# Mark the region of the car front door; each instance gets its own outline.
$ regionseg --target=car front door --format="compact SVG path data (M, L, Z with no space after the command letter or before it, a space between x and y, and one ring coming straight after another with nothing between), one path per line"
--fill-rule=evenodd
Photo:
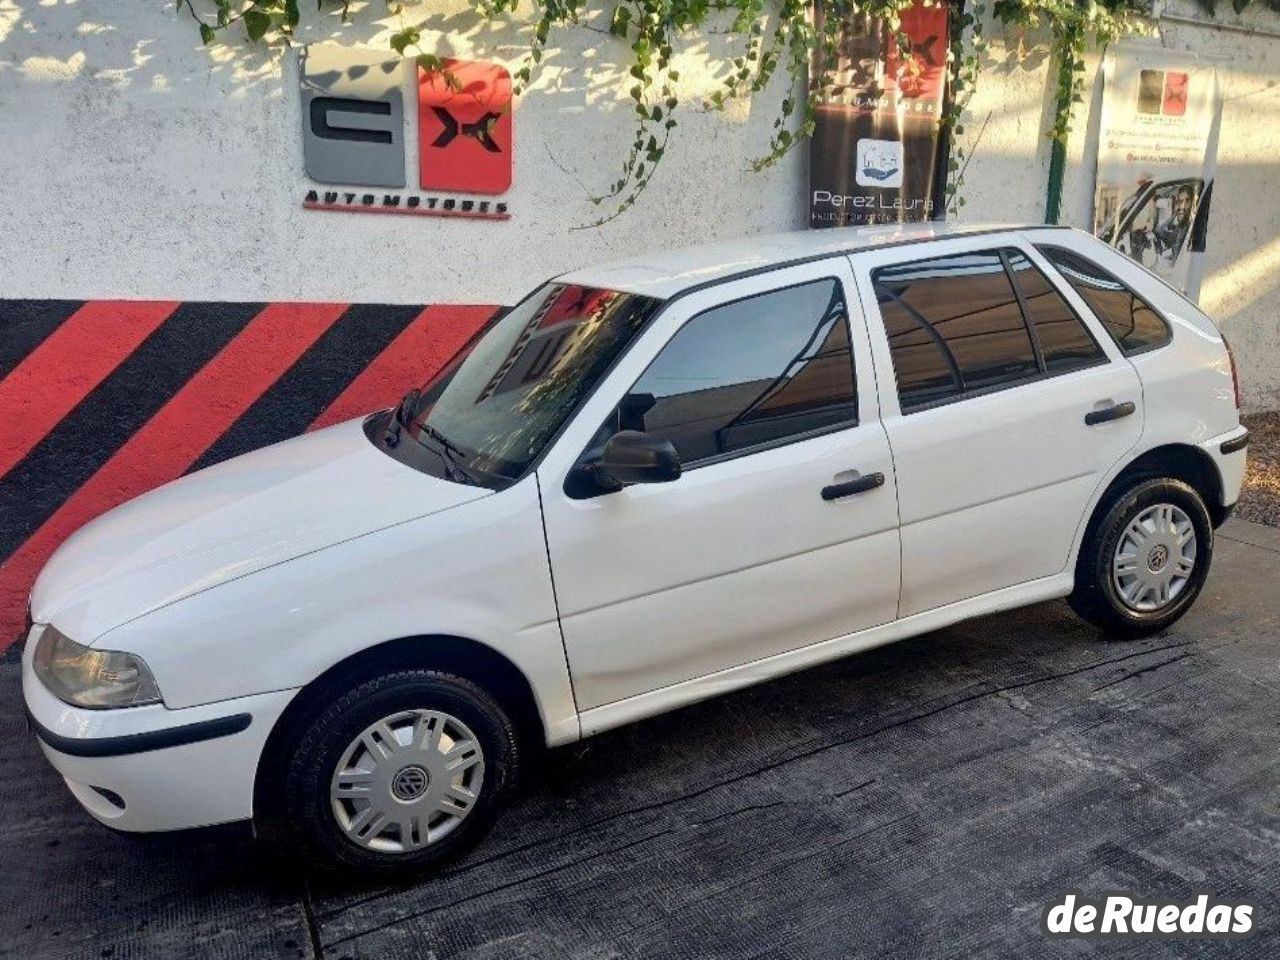
M848 261L840 257L716 285L670 302L577 417L538 470L549 551L565 644L579 710L588 710L893 620L897 611L899 554L894 476L888 444L880 424L866 326L856 303ZM681 457L683 473L675 481L627 486L616 492L584 497L566 482L577 463L621 428L672 441Z
M857 255L855 271L866 311L881 390L882 420L893 450L898 482L903 580L899 615L903 617L1065 572L1076 533L1097 486L1140 437L1143 417L1141 384L1134 369L1071 290L1059 287L1047 262L1017 235L997 235L912 245Z

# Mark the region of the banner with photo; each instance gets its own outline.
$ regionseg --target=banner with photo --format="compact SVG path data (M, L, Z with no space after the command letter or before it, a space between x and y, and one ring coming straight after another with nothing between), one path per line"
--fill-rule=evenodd
M1092 232L1160 276L1195 300L1203 274L1207 222L1214 178L1217 126L1222 104L1216 68L1191 54L1152 47L1128 47L1109 51L1104 64L1104 93L1101 111Z
M942 216L945 175L940 129L944 105L948 35L948 6L941 4L927 6L918 2L901 16L901 30L910 40L910 54L901 51L893 30L884 19L851 12L838 27L835 62L829 63L820 49L814 56L812 76L828 73L834 82L816 107L816 121L810 144L810 227L918 221ZM814 10L818 32L825 30L821 6Z

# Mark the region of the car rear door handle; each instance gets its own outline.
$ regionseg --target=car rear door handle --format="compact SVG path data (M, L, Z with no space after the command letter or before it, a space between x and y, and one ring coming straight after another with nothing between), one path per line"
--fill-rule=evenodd
M1084 416L1085 425L1094 425L1119 419L1133 414L1136 410L1136 404L1130 400L1101 409L1091 411Z
M831 501L871 490L882 486L886 480L883 473L877 472L862 476L850 481L824 486L821 492L822 500Z

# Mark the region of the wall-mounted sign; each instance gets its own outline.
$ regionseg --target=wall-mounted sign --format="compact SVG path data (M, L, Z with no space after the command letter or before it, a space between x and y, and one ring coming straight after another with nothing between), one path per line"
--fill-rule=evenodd
M1104 66L1104 95L1100 122L1093 232L1122 252L1161 275L1192 299L1199 296L1216 154L1214 131L1222 107L1215 66L1200 62L1195 55L1142 46L1109 51Z
M512 181L512 85L509 71L497 64L473 61L445 60L445 67L452 84L447 81L444 73L427 71L419 66L417 79L419 132L419 182L423 189L499 194L509 189Z
M899 49L894 31L884 20L861 13L849 13L839 26L835 63L826 63L822 44L814 53L813 75L826 68L833 80L830 96L816 105L816 121L810 148L810 226L823 227L926 220L941 213L941 184L945 169L940 138L948 43L948 6L941 4L927 6L919 2L901 15L901 28L910 40L910 52L904 55ZM817 6L818 32L824 32L822 5Z
M301 81L304 163L307 176L322 183L396 187L405 186L404 114L403 99L404 59L371 50L330 45L317 45L306 48L301 55Z
M342 190L348 186L398 188L406 186L406 132L404 93L407 77L412 76L417 97L417 150L419 187L426 190L493 196L509 190L512 180L512 85L509 73L500 65L476 61L446 60L444 71L427 72L412 60L370 49L323 44L306 47L300 58L304 167L308 177L335 189L309 189L303 203L309 209L495 219L509 219L507 204L484 200Z

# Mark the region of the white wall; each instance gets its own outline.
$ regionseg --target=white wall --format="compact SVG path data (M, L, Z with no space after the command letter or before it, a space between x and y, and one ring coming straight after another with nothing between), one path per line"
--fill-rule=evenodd
M604 4L585 26L561 31L534 88L516 104L515 184L507 196L513 219L503 223L305 212L296 64L265 50L201 48L193 23L160 0L116 0L112 3L0 0L0 143L6 172L0 199L0 296L266 300L321 299L404 302L508 302L544 277L591 261L705 240L805 226L805 152L762 174L749 173L747 161L765 151L770 126L786 84L782 73L765 95L718 114L699 105L719 82L708 73L706 51L725 51L718 35L692 41L680 59L684 96L679 129L651 187L635 208L603 228L578 229L604 212L586 200L614 180L632 135L624 47L604 31ZM1251 409L1280 407L1280 51L1280 39L1165 21L1153 43L1220 56L1225 100L1203 305L1219 318L1238 351ZM1043 218L1053 66L1037 55L1017 64L1018 37L991 26L992 54L967 118L965 141L972 145L988 114L990 119L968 170L963 219L1036 222ZM435 8L423 48L517 65L527 41L524 29L480 26L459 0L439 4L408 5L410 16ZM1079 114L1064 191L1064 218L1081 226L1089 222L1095 144L1088 134L1090 103ZM337 40L383 46L400 19L375 20L380 1L346 26L308 11L300 41ZM1260 10L1246 18L1260 28L1280 31L1280 17ZM1203 17L1192 0L1175 0L1177 15Z
M33 0L0 0L0 133L7 167L0 207L0 287L4 296L259 299L302 298L402 302L509 302L546 277L599 259L723 236L797 227L805 223L800 158L758 176L748 173L747 160L764 152L783 83L757 102L736 104L726 115L702 110L697 93L715 88L695 52L686 57L690 104L650 190L637 207L605 229L577 229L608 211L587 201L615 180L633 133L617 39L586 28L570 29L515 112L515 186L506 196L513 218L503 223L305 211L300 112L295 58L228 48L202 49L193 22L160 0L45 5ZM473 16L432 16L439 42L424 38L423 49L497 60L515 67L527 45L525 30L478 34ZM379 1L347 27L318 23L311 3L301 41L333 38L384 48L399 19L373 20ZM466 10L459 0L439 5Z

